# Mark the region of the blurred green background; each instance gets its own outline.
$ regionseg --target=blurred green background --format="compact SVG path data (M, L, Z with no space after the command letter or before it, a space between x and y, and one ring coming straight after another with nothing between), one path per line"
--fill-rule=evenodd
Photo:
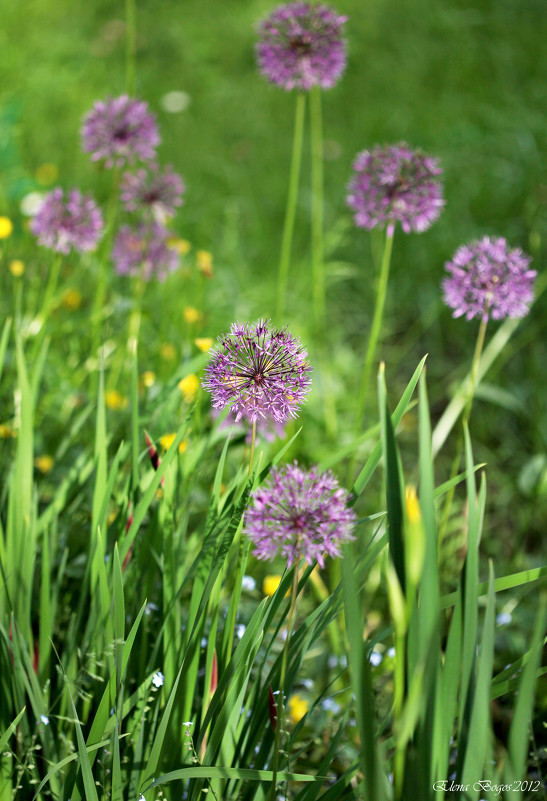
M388 384L393 402L426 351L432 415L438 418L470 363L478 325L451 318L440 297L443 264L460 244L483 234L502 236L531 253L539 273L547 234L546 136L547 10L544 0L476 0L469 2L412 0L337 0L336 7L348 16L349 63L339 86L324 94L325 178L328 296L330 386L337 417L323 422L321 379L310 406L305 456L316 460L334 446L351 440L352 408L373 307L373 271L369 233L355 229L345 205L345 190L355 153L368 146L402 140L440 156L445 172L446 209L438 222L424 235L396 235L381 357L386 360ZM266 83L257 72L254 55L255 25L275 4L261 0L137 1L137 95L149 102L161 125L160 160L173 164L187 182L186 201L173 226L178 235L214 255L214 278L207 284L202 335L217 336L232 320L274 316L275 285L291 148L294 96ZM4 0L0 33L0 213L12 217L16 231L3 256L1 314L11 313L13 279L6 267L8 258L23 258L28 292L47 269L47 254L33 246L18 206L27 192L41 189L36 170L47 162L59 167L58 183L68 188L78 184L105 200L109 182L80 150L81 119L96 99L122 94L125 86L125 4L102 0L87 3L70 0ZM487 377L489 399L476 400L471 426L477 461L488 462L489 494L484 553L503 557L516 568L539 554L546 523L545 298L541 297ZM305 152L287 316L284 321L306 340L311 291L309 248L309 153ZM151 285L147 294L147 339L141 349L142 369L158 369L156 341L180 338L182 307L194 301L183 275L168 289ZM60 364L64 380L49 378L49 405L43 411L45 441L74 375ZM452 452L449 447L437 466L440 481L448 475ZM183 111L167 111L170 92L182 92ZM84 310L89 274L69 278L84 293ZM77 326L59 320L59 331L84 336ZM401 438L416 448L411 419ZM57 343L59 362L65 362L70 343ZM486 338L499 326L493 322Z

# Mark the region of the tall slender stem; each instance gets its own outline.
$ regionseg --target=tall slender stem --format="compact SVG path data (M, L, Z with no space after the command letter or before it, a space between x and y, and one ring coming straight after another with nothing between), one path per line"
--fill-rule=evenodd
M484 344L488 317L489 305L486 305L479 329L469 377L469 386L468 395L462 418L463 425L466 425L469 421L470 414L477 383L478 369ZM455 485L448 490L439 527L438 542L438 550L440 550L448 522L455 492ZM450 481L458 475L463 447L463 427L462 425L456 447L450 475Z
M135 74L136 52L136 9L135 0L126 0L125 6L126 10L126 91L129 96L133 96L135 92Z
M394 226L391 222L387 228L378 284L374 314L366 352L363 372L358 399L355 427L355 434L360 434L365 412L371 373L374 362L378 341L382 326L388 282L394 232Z
M299 93L296 98L295 117L292 154L289 179L289 184L283 230L279 268L277 314L280 322L284 315L286 293L296 212L302 152L305 111L305 93Z
M99 266L96 290L92 311L92 335L91 354L94 359L101 343L104 305L106 294L108 263L117 209L119 174L119 168L113 167L112 182L108 206L105 232L100 248ZM96 372L94 372L95 379L92 379L92 395L96 389Z
M463 420L464 424L468 423L472 406L477 380L478 368L484 344L486 330L488 319L488 308L486 308L485 313L482 318L478 333L471 369L469 393L463 415Z
M275 732L273 772L271 791L271 801L275 801L277 792L277 778L279 765L280 735L284 729L285 721L285 711L284 706L285 688L289 646L294 621L298 591L300 556L300 541L297 544L291 595L286 638L283 651L280 677L279 694Z
M255 420L252 425L252 433L251 448L249 464L248 478L251 478L253 463L254 451L255 449L256 433L257 424Z
M323 181L323 149L321 89L316 85L310 91L310 119L311 141L312 185L311 230L313 297L314 318L316 327L319 331L323 330L325 319L325 289L324 266L324 241L323 234L324 218Z

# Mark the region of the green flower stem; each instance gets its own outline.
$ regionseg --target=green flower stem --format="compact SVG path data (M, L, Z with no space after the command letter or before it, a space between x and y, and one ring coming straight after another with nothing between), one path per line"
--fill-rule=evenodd
M135 0L126 0L125 6L126 12L126 92L130 97L134 96L135 90L136 43L136 13Z
M290 639L291 638L295 615L298 591L299 577L300 553L300 543L297 544L289 612L287 627L287 633L283 651L280 678L279 693L277 707L277 713L274 748L273 774L270 797L271 801L275 801L277 793L277 778L279 766L280 738L280 734L284 730L285 720L285 710L284 706L286 677Z
M487 306L480 325L477 337L469 378L469 388L467 400L463 413L462 420L463 425L459 435L451 470L450 480L454 478L458 475L463 449L463 430L469 421L473 400L477 384L478 368L484 344L488 317L489 306ZM441 522L439 527L438 546L439 552L445 534L449 518L455 490L455 486L448 491L444 507Z
M285 300L289 270L299 185L305 114L305 105L306 99L304 93L299 93L296 98L295 117L292 155L289 179L289 184L284 222L279 268L277 315L279 322L283 319L285 308Z
M323 236L324 214L323 183L323 150L321 90L317 85L310 90L310 116L312 173L311 177L312 189L311 224L312 275L313 285L313 304L315 325L318 331L324 330L325 316L324 242Z
M371 373L374 361L383 319L388 282L394 232L394 224L389 224L387 228L378 284L373 320L365 357L364 368L359 392L355 425L355 434L360 435L365 414Z
M101 245L99 261L99 271L91 318L92 328L92 337L91 354L92 358L96 358L101 344L103 315L106 293L110 249L112 241L117 210L118 196L119 168L113 168L112 182L108 207L105 233ZM92 371L92 397L96 391L97 379L97 371Z
M375 306L370 334L368 341L360 387L357 402L357 408L355 420L354 436L358 437L362 432L362 428L365 416L370 380L383 319L389 274L395 225L391 222L386 229L383 253L380 267ZM348 481L352 483L357 457L357 450L349 462Z
M252 425L252 435L250 456L249 465L248 476L249 481L252 474L253 460L255 448L256 438L256 432L257 424L255 420Z

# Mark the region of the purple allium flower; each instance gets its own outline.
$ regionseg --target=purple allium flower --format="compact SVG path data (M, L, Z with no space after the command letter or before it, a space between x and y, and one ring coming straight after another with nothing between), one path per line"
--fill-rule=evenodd
M101 213L94 200L89 196L83 195L77 188L68 192L66 203L62 188L56 188L45 196L31 223L31 230L38 238L40 244L60 253L68 254L71 248L77 251L89 251L95 248L103 232L103 219Z
M269 81L287 90L297 89L308 90L316 85L324 89L333 87L343 72L346 64L346 42L342 37L342 28L347 18L322 5L315 5L305 2L292 2L278 7L258 27L259 40L256 49L260 70Z
M236 323L232 325L229 333L217 338L220 344L211 351L212 357L207 367L202 386L211 393L213 408L223 408L229 404L237 422L244 416L252 422L270 418L281 423L291 417L296 417L300 405L311 388L310 372L312 368L306 360L307 354L298 338L292 336L286 328L279 330L270 326L270 321L259 320L255 323Z
M185 186L180 176L168 165L162 172L155 164L150 173L141 168L134 173L126 173L123 178L121 186L121 199L127 211L150 211L155 219L162 224L166 218L174 216L177 207L182 205L182 196L185 190Z
M443 284L444 299L447 305L454 309L453 316L458 317L464 315L469 319L477 316L485 318L502 319L507 317L518 318L526 316L533 298L533 284L537 272L528 268L532 259L519 248L509 250L505 238L484 238L458 248L451 262L447 262L445 266L449 276L445 277Z
M120 166L137 161L149 161L155 158L155 150L160 140L156 121L154 115L150 113L146 102L135 100L126 95L104 101L97 101L90 112L85 116L82 131L84 152L90 152L93 162L104 159L107 167Z
M122 226L115 240L112 252L116 272L121 275L128 275L141 276L145 281L153 277L161 281L165 280L168 273L174 271L179 265L179 253L169 245L169 232L161 224L153 223L142 223L135 229L127 225Z
M383 147L378 145L369 151L365 150L358 154L353 164L354 174L348 186L347 204L355 213L354 217L356 225L369 230L379 225L400 223L404 233L425 231L438 217L444 204L441 181L437 178L443 173L438 160L419 150L413 150L405 143Z
M356 519L355 511L347 506L348 495L330 471L318 475L316 467L304 472L295 462L280 469L273 468L265 483L252 494L251 501L244 518L245 532L254 544L254 555L259 559L266 560L273 559L279 550L290 566L302 557L311 565L314 559L324 568L324 555L340 557L340 543L354 539L352 532Z

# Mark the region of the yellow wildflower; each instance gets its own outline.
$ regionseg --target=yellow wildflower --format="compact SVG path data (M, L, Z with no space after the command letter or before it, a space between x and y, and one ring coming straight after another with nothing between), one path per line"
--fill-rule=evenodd
M185 307L183 312L185 321L189 324L194 323L202 319L203 316L202 312L191 306Z
M193 401L199 388L199 380L195 374L190 374L178 382L178 387L184 397L184 400L189 403Z
M204 337L202 338L195 338L194 342L198 349L203 352L208 352L213 344L213 339L209 337Z
M43 455L35 458L34 460L34 464L37 469L44 474L48 474L52 469L54 464L54 460L52 456L48 455Z
M166 451L170 448L174 441L176 437L176 433L168 433L163 435L159 439L159 443L163 450Z
M9 425L5 424L0 424L0 438L8 438L16 436L16 433Z
M405 504L407 517L410 523L418 523L421 519L421 512L415 488L413 485L407 485L405 492Z
M82 301L82 296L80 292L75 288L70 288L65 291L63 298L63 305L68 309L72 311L79 309Z
M145 371L142 375L142 381L145 387L149 388L155 383L156 379L156 374L152 371Z
M11 260L9 267L10 271L14 277L19 277L23 275L25 267L23 261L19 260Z
M264 578L263 585L263 593L268 596L273 596L277 590L280 584L282 579L282 575L268 575Z
M13 225L10 219L4 216L0 216L0 239L4 239L8 238L11 234L13 230Z
M126 397L121 394L118 390L114 389L106 391L105 396L105 403L108 408L112 410L119 410L124 409L128 406L128 401Z
M59 172L57 165L50 163L44 163L37 168L35 172L35 178L38 184L46 186L55 182L58 176Z
M186 440L182 440L179 445L178 450L180 454L184 453L187 449L188 448L188 444Z
M176 357L176 350L173 344L169 342L161 344L160 354L162 358L166 361L173 361Z
M197 266L200 271L204 276L208 278L212 277L213 272L212 261L212 255L210 252L203 250L198 250L196 254L196 258Z
M189 252L191 248L191 244L188 240L175 238L169 241L169 246L175 250L181 255L185 255Z
M293 724L297 724L305 715L309 708L307 701L297 694L293 694L288 701L289 711L289 717Z

